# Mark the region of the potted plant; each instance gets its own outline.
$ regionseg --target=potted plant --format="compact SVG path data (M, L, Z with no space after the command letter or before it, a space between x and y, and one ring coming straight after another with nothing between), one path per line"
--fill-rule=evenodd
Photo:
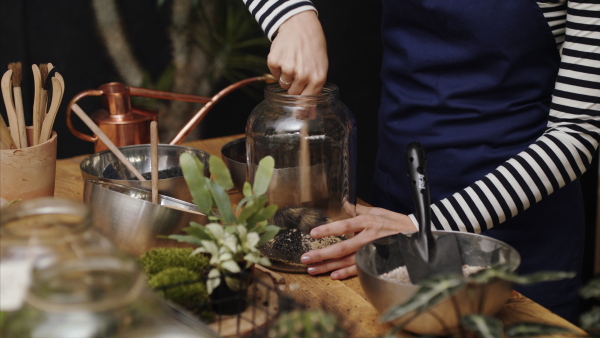
M419 289L405 302L394 306L381 316L380 320L387 323L392 321L395 325L388 336L392 337L414 318L418 315L427 311L437 304L448 298L456 305L456 294L463 289L478 289L473 287L477 285L486 285L497 279L501 279L514 283L523 285L575 277L575 273L547 271L520 276L510 271L507 265L500 264L474 273L465 278L460 275L437 275L419 283ZM455 335L462 337L487 337L491 338L512 337L529 337L552 334L574 334L568 329L563 327L538 323L516 323L505 327L499 319L492 316L481 314L481 307L475 313L467 314L460 313L458 306L454 306L454 315L459 318L460 325ZM467 293L479 307L484 303L480 300L485 294ZM436 318L440 321L444 318Z
M266 193L273 173L274 159L268 155L259 162L253 185L245 181L242 192L244 196L234 211L227 192L233 185L229 170L221 159L215 156L210 156L208 163L210 178L203 176L204 165L197 157L184 152L179 158L184 177L198 210L208 216L209 222L206 226L191 221L190 226L182 230L188 235L170 235L169 238L199 246L191 254L208 254L210 268L207 278L207 287L215 313L232 314L242 312L247 304L245 293L250 282L251 270L254 264L270 265L269 259L260 255L259 247L274 237L279 232L279 227L267 223L277 210L277 205L267 204L268 200Z

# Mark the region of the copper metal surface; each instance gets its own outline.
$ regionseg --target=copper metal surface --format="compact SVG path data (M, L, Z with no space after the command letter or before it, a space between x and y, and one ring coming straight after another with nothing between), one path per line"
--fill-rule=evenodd
M130 145L150 143L149 127L151 121L157 121L157 112L149 111L131 107L131 96L138 96L169 100L203 103L206 103L180 131L170 143L172 145L181 143L197 125L216 102L235 89L260 81L275 82L274 78L270 75L264 75L243 80L230 85L211 98L193 95L154 90L127 86L121 83L114 82L103 84L97 89L83 91L74 96L68 104L66 114L67 125L70 131L78 138L95 144L95 152L106 150L106 145L100 141L96 135L88 135L77 130L73 125L71 118L71 112L73 104L82 99L89 96L101 96L104 109L93 113L91 118L106 135L119 147Z

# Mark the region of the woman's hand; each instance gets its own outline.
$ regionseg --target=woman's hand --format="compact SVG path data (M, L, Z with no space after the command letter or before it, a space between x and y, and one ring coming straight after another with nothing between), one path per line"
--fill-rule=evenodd
M277 37L273 40L267 62L272 75L278 80L282 88L287 89L290 95L313 95L321 93L322 88L326 80L328 68L327 47L322 28L315 11L305 11L292 16L279 26Z
M308 273L312 275L320 274L332 271L331 279L343 279L357 274L357 269L355 263L355 253L359 248L373 240L393 234L415 232L417 229L410 218L406 215L379 208L368 207L356 204L357 217L334 222L317 227L311 230L310 235L315 238L356 233L354 237L322 249L315 250L305 253L301 258L302 263L311 264L308 268Z

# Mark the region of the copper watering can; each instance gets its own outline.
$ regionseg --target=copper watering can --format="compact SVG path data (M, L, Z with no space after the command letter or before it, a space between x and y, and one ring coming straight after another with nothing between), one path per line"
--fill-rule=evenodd
M95 144L94 149L96 153L109 148L95 135L87 135L75 129L72 123L71 116L72 106L82 98L90 96L101 96L104 109L92 113L90 117L117 147L150 143L150 122L157 121L158 113L131 107L131 96L135 96L200 103L206 103L179 132L169 144L174 145L180 144L198 124L212 107L222 98L236 89L257 82L277 82L270 74L243 80L226 87L211 98L193 95L154 90L128 86L115 82L103 84L97 89L87 90L79 93L72 98L67 107L66 120L69 130L78 138Z

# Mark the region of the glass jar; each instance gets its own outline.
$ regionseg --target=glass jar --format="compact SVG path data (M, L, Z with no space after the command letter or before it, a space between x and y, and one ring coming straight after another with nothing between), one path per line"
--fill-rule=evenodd
M30 281L30 272L33 264L47 264L59 256L71 255L77 257L81 256L84 250L94 249L98 251L107 250L115 250L113 244L106 238L92 229L92 219L91 210L84 203L64 199L45 197L18 202L2 209L0 216L0 311L15 311L21 307Z
M274 158L275 168L267 194L270 202L280 207L272 222L282 228L279 234L262 248L263 254L271 259L274 269L285 271L304 272L307 267L300 262L301 255L305 252L344 240L344 236L313 240L309 234L311 229L322 224L355 216L356 184L356 124L350 111L339 99L339 89L335 84L326 83L320 95L308 96L290 95L276 83L265 86L265 98L252 112L246 125L246 151L248 170L248 180L252 183L259 161L268 154Z
M174 310L156 294L147 287L145 277L139 268L137 261L127 254L115 250L110 252L86 251L80 258L72 255L60 256L48 264L36 265L32 273L32 283L27 295L25 305L18 311L9 314L5 320L4 334L8 337L73 338L128 337L212 337L216 335L205 325L198 321L192 323L177 319Z

